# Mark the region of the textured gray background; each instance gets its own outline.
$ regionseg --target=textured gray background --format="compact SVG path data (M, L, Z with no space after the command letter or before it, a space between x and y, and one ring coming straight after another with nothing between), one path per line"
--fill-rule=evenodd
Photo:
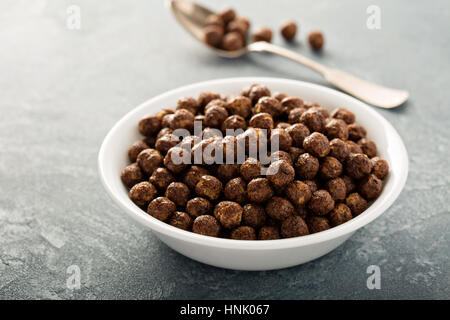
M145 228L135 223L115 206L104 192L97 175L96 160L100 144L110 127L123 115L139 103L162 92L185 84L215 78L239 76L271 76L299 79L326 85L316 74L281 58L256 54L237 60L224 60L214 56L188 36L175 22L161 1L41 1L2 0L0 6L0 210L0 298L116 299L227 298L351 299L360 298L448 298L450 293L449 264L450 221L449 208L449 109L450 5L448 1L419 2L401 1L268 1L226 1L251 18L254 25L264 24L276 29L285 18L294 18L301 23L300 41L292 48L327 65L338 67L376 82L411 91L411 99L405 106L390 111L377 110L396 127L405 142L410 156L410 171L406 187L396 202L382 217L358 232L341 247L317 261L285 270L266 272L238 272L209 267L179 255L162 244ZM314 27L324 30L327 43L323 54L313 55L304 41L306 32ZM66 26L66 9L70 3L81 7L82 30L69 30ZM381 6L381 30L366 29L366 8L370 3ZM67 267L73 264L81 267L82 285L76 292L66 289ZM382 290L368 290L366 268L371 264L381 266ZM212 7L221 8L225 1L210 1ZM283 44L277 33L274 42Z

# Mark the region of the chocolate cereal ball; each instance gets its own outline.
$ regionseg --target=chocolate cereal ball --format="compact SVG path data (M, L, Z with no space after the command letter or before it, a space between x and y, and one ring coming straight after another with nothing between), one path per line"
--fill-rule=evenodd
M278 117L283 112L283 108L280 102L276 99L269 96L265 96L260 98L254 108L254 112L255 114L262 113L267 113L271 115L274 118Z
M372 168L372 164L369 158L364 154L350 154L346 162L346 171L349 176L355 179L360 179L367 175L371 172Z
M136 162L137 157L140 152L144 150L149 148L149 146L144 141L140 140L132 144L128 151L128 155L131 162Z
M368 205L367 201L359 194L355 192L348 195L345 202L348 207L349 207L351 211L353 216L356 216L360 214L367 209Z
M154 197L157 193L156 189L151 183L147 182L141 182L133 186L129 192L129 196L132 201L137 205L139 206L143 206L149 203Z
M363 153L361 148L358 144L353 141L349 140L345 141L345 145L346 144L349 151L349 154L354 153Z
M346 193L347 195L354 192L356 189L356 185L353 179L350 177L346 175L344 175L341 177L345 184L346 188Z
M177 211L172 214L172 215L168 222L171 225L180 229L189 231L191 228L193 222L191 217L186 213L184 212Z
M281 151L276 151L271 153L270 156L270 162L272 163L281 160L283 160L287 162L291 165L293 165L292 157L291 156L288 152L280 150Z
M321 178L326 180L335 178L341 175L343 170L343 167L340 161L333 157L327 156L321 162L320 168L319 170L319 174Z
M200 107L200 108L204 108L209 102L213 100L218 99L220 100L221 98L220 94L213 92L201 92L198 97L197 100L197 102Z
M272 95L272 97L276 99L281 102L283 99L287 97L288 96L284 93L280 92L274 92Z
M217 166L217 168L216 173L218 178L223 182L227 182L231 179L238 177L240 173L240 165L238 164L221 164Z
M325 183L325 187L335 201L344 201L347 193L345 181L342 178L338 177L333 179L329 180Z
M221 128L224 133L226 133L228 129L229 130L235 131L240 129L244 131L247 129L247 125L246 120L242 117L238 115L232 115L225 119L225 120L222 124Z
M312 180L304 180L303 182L310 188L311 194L317 191L318 189L318 185L316 181Z
M291 20L284 22L280 29L280 32L284 39L288 41L292 41L294 39L297 32L297 26L295 22Z
M319 190L313 193L308 206L311 211L317 215L321 215L319 216L325 215L333 209L335 204L333 199L328 191L324 190Z
M336 119L340 119L344 121L348 124L350 124L354 123L355 119L355 115L350 111L344 108L337 108L332 112L331 116Z
M334 138L336 139L331 140L329 144L330 146L330 151L329 155L337 159L342 162L347 158L350 153L350 150L348 145L342 140L338 138Z
M121 179L124 184L129 188L133 187L136 184L144 180L144 175L141 169L138 165L137 163L132 163L134 164L129 165L122 170L121 175Z
M257 178L250 181L247 186L247 193L248 199L252 202L260 203L269 200L273 195L273 191L270 185L270 183L268 179L264 178Z
M195 190L197 194L208 199L213 201L218 199L222 191L222 183L216 177L209 175L203 175L199 180L195 187Z
M291 97L285 97L281 100L281 104L283 112L284 115L288 116L292 110L296 109L297 108L303 108L303 100L297 97Z
M290 149L289 147L289 155L291 156L292 164L294 164L297 160L298 158L301 154L305 153L304 149L295 147L291 147Z
M207 26L212 25L216 25L222 27L226 26L222 18L219 14L211 14L206 18L205 25Z
M165 127L161 129L156 136L155 141L156 143L156 139L157 140L163 136L167 134L172 134L173 132L173 130L169 128Z
M212 212L212 205L210 201L204 198L198 197L191 199L187 202L186 206L186 210L189 215L194 218L197 218L198 216L205 215L210 215Z
M240 177L236 177L238 178L231 179L225 186L224 191L224 197L228 200L236 202L241 204L245 203L247 199L246 192L247 185L245 181Z
M330 225L329 221L326 217L310 216L306 219L306 221L308 228L308 229L311 234L316 233L330 229Z
M242 96L237 96L232 98L231 98L226 105L226 107L229 113L233 115L237 115L243 117L245 120L251 113L252 107L252 103L250 99L248 97Z
M243 207L242 222L245 226L246 225L250 226L254 228L259 228L263 226L266 220L266 216L265 212L264 207L261 206L257 204L248 203L250 204L247 204Z
M299 216L303 219L307 219L305 218L310 214L305 206L300 206L295 208L294 215Z
M188 201L190 197L190 191L188 187L184 183L178 182L172 182L167 188L165 194L166 197L172 201L179 207L184 207Z
M335 206L335 208L329 213L328 217L331 224L334 227L338 225L342 224L352 219L352 216L350 208L346 205L342 203L340 203Z
M256 240L256 234L255 229L249 226L240 226L242 227L238 227L232 230L231 235L231 239L238 240Z
M171 116L173 117L171 121L170 122L170 127L172 130L179 129L185 129L190 131L193 129L194 123L194 114L189 111L185 109L180 109L175 111L175 113Z
M163 116L161 120L161 127L164 128L169 128L173 120L174 116L174 114L167 114Z
M292 124L299 123L300 123L301 116L302 116L305 111L308 110L303 107L298 107L291 110L288 115L288 122Z
M191 166L184 176L183 181L190 189L194 190L196 185L199 181L202 176L205 175L209 175L209 171L206 169L202 167L198 166Z
M374 174L370 174L370 175L364 178L361 182L359 188L359 192L364 198L369 200L377 198L380 194L382 190L383 186L383 184L381 180L375 175Z
M283 129L276 128L278 129L275 129L271 130L270 137L270 141L272 150L277 149L275 150L280 150L289 151L289 150L292 145L292 139L289 133ZM278 148L277 146L278 143Z
M290 183L294 180L295 175L295 171L293 167L287 161L279 160L271 163L266 173L267 178L274 186L278 188L282 188Z
M295 146L303 148L303 142L306 137L310 135L310 132L308 128L304 125L300 123L297 123L292 125L286 129L287 133L291 136L294 147Z
M256 178L260 176L262 167L262 165L260 161L254 158L247 158L244 163L240 166L240 173L243 178L247 181L249 181Z
M265 226L261 227L258 233L258 240L273 240L280 239L280 234L278 228L279 227L269 226Z
M244 44L247 38L247 34L248 28L245 22L244 22L240 20L236 19L232 21L226 26L226 31L227 33L232 32L236 32L240 34L244 42Z
M311 108L302 113L302 114L300 118L300 122L307 126L311 132L323 132L325 127L326 123L325 117L323 115L320 111L313 108Z
M224 22L224 24L227 24L236 18L236 13L234 9L230 8L226 8L219 12L219 16L221 17Z
M221 228L219 222L213 216L207 215L203 215L198 217L194 220L194 221L192 229L193 232L199 234L213 237L217 237L219 234Z
M371 161L373 166L372 169L372 173L378 177L380 179L384 179L388 173L389 171L389 165L387 161L379 157L375 157L371 159Z
M158 169L154 170L149 180L155 187L162 191L165 191L168 185L173 182L175 181L175 179L171 172L165 168L156 168Z
M365 154L370 158L372 158L376 156L377 152L377 148L376 144L372 141L368 140L365 138L361 139L356 143L361 147L361 148L364 154Z
M284 198L280 197L272 197L267 203L265 209L266 212L268 216L274 219L279 220L284 220L290 216L292 216L294 212L294 207L290 201Z
M222 39L221 44L221 48L228 51L233 51L241 49L244 45L244 40L241 33L239 32L234 31L232 32L226 33Z
M324 135L318 132L313 132L312 134L305 138L303 144L303 148L309 153L317 157L324 157L329 154L330 148L328 138Z
M358 124L354 123L347 126L348 131L350 140L357 141L365 137L367 133L365 129L365 128Z
M290 216L283 221L281 227L281 233L284 238L289 238L307 235L309 234L309 231L307 226L304 220L299 216Z
M180 141L179 137L173 134L166 134L156 140L155 147L155 149L159 151L162 154L166 154L170 148L174 147L180 143Z
M192 97L184 97L178 100L176 110L184 109L189 111L194 115L199 111L200 107L198 100Z
M186 169L190 162L190 156L189 152L185 149L178 147L174 147L170 149L169 150L164 158L164 163L165 167L175 174L179 174L180 173Z
M251 100L253 104L256 104L262 96L263 97L268 96L270 97L271 96L271 92L270 91L266 86L257 84L255 84L251 86L249 91L248 96Z
M148 205L147 213L157 219L162 221L166 221L176 210L176 205L169 199L165 197L158 197L150 202L149 207Z
M148 149L144 150L140 152L137 158L137 163L142 170L145 174L150 175L152 174L154 170L161 166L163 162L163 157L160 152L154 149Z
M205 113L205 124L209 127L216 128L220 128L222 124L228 116L228 114L227 110L223 107L218 106L214 106L209 108L208 108Z
M259 27L253 34L253 41L260 41L271 42L272 36L272 31L269 29L265 27Z
M325 126L325 132L329 140L330 139L339 138L339 139L346 140L348 139L348 134L347 125L344 120L336 119L330 119Z
M283 129L285 130L290 127L290 124L286 122L276 122L275 124L275 128Z
M203 41L207 44L211 46L216 47L220 45L222 41L224 33L224 28L217 25L207 25L203 30Z
M242 215L243 209L238 203L230 201L222 201L216 205L214 211L214 215L219 222L220 222L223 227L231 229L240 225L242 219Z
M313 31L309 33L308 37L308 41L312 49L316 51L320 50L323 46L324 42L324 38L322 33L319 31Z
M138 126L139 131L142 135L147 136L151 136L157 133L161 128L161 120L158 116L150 115L140 120Z
M204 108L204 114L209 108L216 107L221 107L225 108L226 104L226 102L224 100L220 99L213 99L215 100L211 100Z
M293 204L298 207L303 205L307 203L310 199L312 195L310 188L308 185L301 181L296 180L287 185L285 189L285 193L286 195Z
M305 180L313 180L316 175L319 169L319 162L317 158L308 153L305 153L300 155L297 159L295 166L296 173L300 179Z
M274 128L274 123L273 119L271 115L267 113L258 113L251 117L250 122L249 120L249 125L254 128L259 128L267 130L268 132L272 129Z

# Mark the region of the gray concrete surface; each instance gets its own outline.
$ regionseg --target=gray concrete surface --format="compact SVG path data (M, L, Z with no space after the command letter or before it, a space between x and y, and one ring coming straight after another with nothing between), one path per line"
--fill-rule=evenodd
M236 60L225 60L215 57L191 39L175 22L161 1L42 1L7 0L0 3L0 207L0 299L147 299L198 298L329 299L448 298L450 294L449 263L450 218L449 211L449 135L450 5L448 1L264 1L226 1L245 15L250 16L254 25L267 25L276 29L285 18L294 18L301 23L300 41L292 48L328 65L338 67L376 82L411 91L411 100L396 110L379 110L396 128L405 141L410 157L410 173L405 189L392 207L378 220L359 231L339 249L314 262L285 270L253 273L222 270L195 262L176 253L158 241L152 233L134 222L113 204L104 191L97 176L96 157L102 140L112 125L134 106L155 95L179 86L208 79L239 76L269 76L299 79L327 85L317 74L280 58L256 54ZM315 28L325 30L327 49L320 55L313 55L304 41L307 30ZM381 7L381 30L368 30L366 9L371 3ZM77 264L81 271L81 289L72 291L66 287L67 267ZM368 265L378 265L381 270L381 290L369 290L366 285ZM81 30L67 28L67 9L72 3L81 9ZM223 7L224 1L208 1L212 7ZM274 42L283 44L277 33Z

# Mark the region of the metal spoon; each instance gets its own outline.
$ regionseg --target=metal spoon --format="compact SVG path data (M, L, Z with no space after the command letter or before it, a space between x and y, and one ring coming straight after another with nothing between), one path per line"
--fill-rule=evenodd
M251 43L241 49L233 51L226 51L206 45L220 56L228 58L237 58L249 52L270 52L287 58L304 65L314 70L319 73L332 84L342 90L366 102L378 107L387 108L393 108L399 106L408 99L409 93L404 90L397 90L388 88L368 82L337 69L332 69L324 66L306 57L286 49L263 41ZM203 6L186 0L168 0L168 4L175 17L182 26L193 36L204 44L203 39L203 29L206 18L214 12Z

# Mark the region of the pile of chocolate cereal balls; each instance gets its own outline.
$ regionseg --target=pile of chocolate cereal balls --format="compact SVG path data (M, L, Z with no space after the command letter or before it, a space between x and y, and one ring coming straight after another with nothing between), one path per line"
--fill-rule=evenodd
M150 115L140 120L138 126L139 131L145 138L134 143L128 151L130 163L121 173L121 179L129 191L130 199L150 215L175 227L203 235L241 240L270 240L302 236L323 231L346 222L366 210L370 202L380 196L389 167L386 161L377 156L377 148L375 143L366 138L366 129L355 122L355 114L343 108L339 108L330 113L324 108L315 103L281 93L273 93L264 85L252 84L238 95L225 97L215 92L203 92L197 98L187 97L179 99L175 110L164 109L155 115ZM221 146L224 157L229 156L236 158L237 145L243 145L246 153L244 163L208 163L207 158L200 163L174 163L174 155L191 157L196 150L203 150L209 146ZM279 141L279 150L265 153L266 158L270 160L265 164L258 158L248 157L251 138L255 141L266 141L270 150L270 141ZM194 120L203 125L202 139L193 135L186 136L182 139L174 133L176 129L185 129L193 134ZM227 129L242 129L242 133L235 135L225 135ZM206 137L213 129L219 129L223 134ZM268 168L265 175L260 174L263 167Z

